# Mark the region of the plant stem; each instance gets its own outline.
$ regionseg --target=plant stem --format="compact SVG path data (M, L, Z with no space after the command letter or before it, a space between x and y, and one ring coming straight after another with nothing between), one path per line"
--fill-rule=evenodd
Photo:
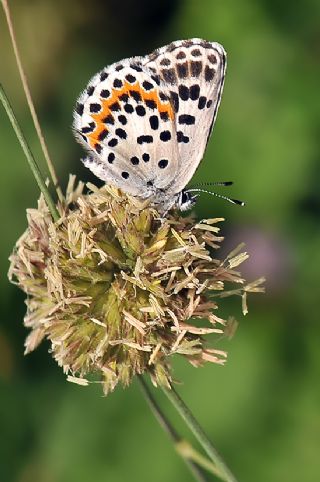
M227 482L237 482L235 477L225 463L207 436L190 410L186 405L171 384L171 388L161 387L163 391L184 420L207 454L214 463L220 473L220 476Z
M18 139L27 159L29 165L39 187L44 197L48 207L54 220L57 221L60 217L60 216L54 203L37 164L31 151L15 116L13 110L7 97L1 84L0 85L0 99L5 109Z
M34 105L28 84L27 78L23 68L17 44L16 40L12 21L9 6L7 0L1 0L7 23L11 40L18 69L21 80L27 101L33 121L41 146L44 155L52 180L54 187L61 202L64 202L64 197L58 182L58 180L53 164L51 160L43 134L41 128L35 109Z
M183 444L184 442L169 421L164 414L153 396L150 391L145 381L141 375L139 375L138 380L140 384L140 387L153 413L158 421L160 425L169 436L173 443L177 451L183 459L186 464L190 470L193 474L196 480L200 482L208 482L202 469L192 460L190 458L187 450L183 450Z

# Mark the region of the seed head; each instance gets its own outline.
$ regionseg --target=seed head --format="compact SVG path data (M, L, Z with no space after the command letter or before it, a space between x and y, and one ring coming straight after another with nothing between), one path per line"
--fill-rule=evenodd
M110 186L99 188L89 184L90 193L83 194L83 183L75 184L75 178L71 176L67 192L67 204L59 207L61 219L55 224L41 196L37 209L27 210L28 228L17 243L10 260L9 276L28 296L26 301L27 309L23 324L32 330L25 341L25 354L33 351L44 338L50 340L52 356L68 375L69 380L82 384L88 384L88 378L99 375L105 394L114 389L119 382L127 386L135 374L149 373L154 384L169 385L172 380L170 356L180 354L196 367L208 361L223 365L227 356L224 351L208 347L204 337L211 333L222 334L230 329L228 323L214 313L218 308L217 298L233 294L242 295L244 312L246 312L246 292L251 291L262 291L261 280L246 286L236 267L247 258L247 253L234 252L223 260L215 259L214 254L222 241L217 224L224 219L210 219L196 223L192 217L183 217L177 212L172 212L166 219L161 219L159 213L146 202L139 201ZM225 290L225 283L236 284L236 288Z

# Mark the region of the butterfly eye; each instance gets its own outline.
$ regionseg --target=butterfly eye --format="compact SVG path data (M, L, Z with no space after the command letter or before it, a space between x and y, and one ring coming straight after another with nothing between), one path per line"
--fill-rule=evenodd
M178 196L177 202L176 204L178 209L183 212L190 209L195 205L196 201L197 195L193 195L188 191L182 190Z

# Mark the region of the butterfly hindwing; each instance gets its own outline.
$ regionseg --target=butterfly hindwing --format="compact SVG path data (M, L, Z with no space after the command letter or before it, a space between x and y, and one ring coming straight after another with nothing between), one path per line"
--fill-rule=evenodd
M76 106L74 128L77 138L89 152L89 156L83 163L100 178L119 187L132 195L148 197L149 185L165 189L177 172L178 157L174 113L170 100L161 88L159 77L154 75L142 65L138 56L112 65L92 78L87 87L80 97Z

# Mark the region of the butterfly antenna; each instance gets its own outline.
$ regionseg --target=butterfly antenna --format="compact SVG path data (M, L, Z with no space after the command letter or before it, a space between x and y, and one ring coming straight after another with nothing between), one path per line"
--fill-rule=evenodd
M202 189L198 188L191 188L193 189L188 189L187 193L188 192L195 192L206 193L225 200L231 203L243 206L245 205L245 202L222 195L217 193Z
M222 181L220 182L205 182L197 183L194 185L195 187L202 186L228 186L233 185L233 181Z

